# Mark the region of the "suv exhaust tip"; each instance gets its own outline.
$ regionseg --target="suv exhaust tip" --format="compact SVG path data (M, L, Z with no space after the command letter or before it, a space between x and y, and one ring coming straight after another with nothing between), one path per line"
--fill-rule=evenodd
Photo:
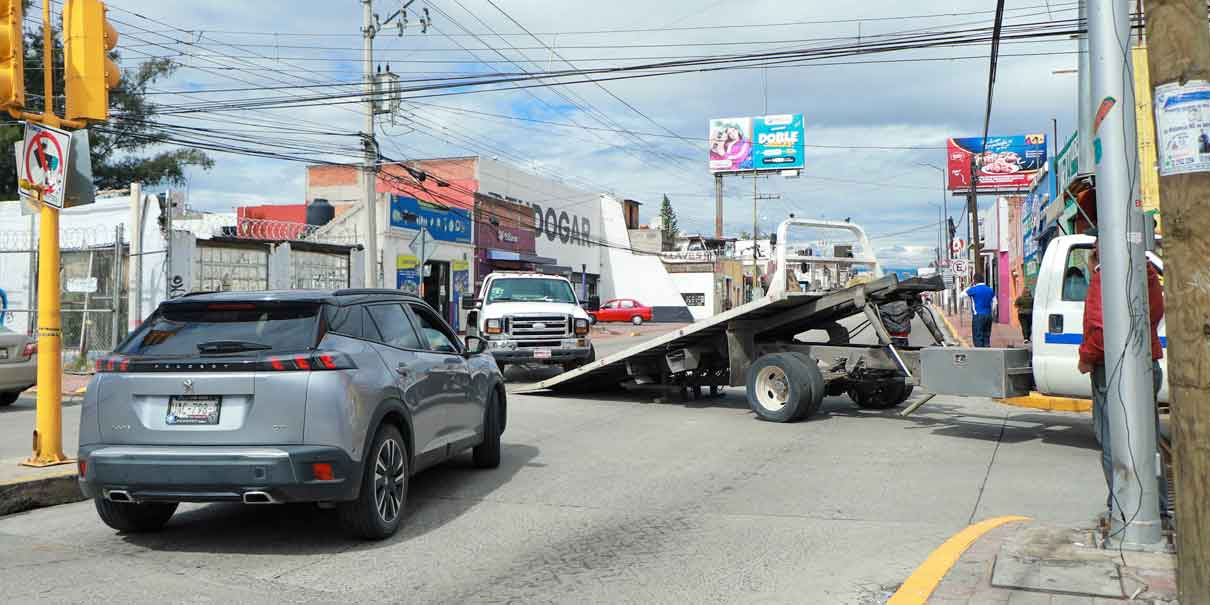
M265 492L261 491L250 491L244 493L242 499L244 504L272 504L276 502L272 496Z
M111 502L130 503L134 501L126 490L108 490L105 494L105 498Z

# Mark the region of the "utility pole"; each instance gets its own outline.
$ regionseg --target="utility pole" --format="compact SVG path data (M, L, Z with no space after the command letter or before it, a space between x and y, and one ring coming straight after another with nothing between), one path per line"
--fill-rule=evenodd
M1078 153L1078 174L1092 174L1094 165L1093 136L1092 127L1095 108L1092 96L1091 56L1089 50L1089 37L1086 32L1078 37L1078 133L1077 137ZM1087 0L1079 0L1079 20L1087 29L1088 17ZM1069 183L1060 183L1060 190L1066 188Z
M1130 60L1130 0L1103 0L1089 3L1088 18L1093 99L1101 99L1091 134L1100 153L1094 156L1096 176L1098 231L1104 325L1104 349L1107 386L1106 412L1109 423L1113 462L1110 543L1133 549L1157 549L1162 541L1156 459L1157 445L1148 305L1148 281L1143 242L1146 225L1139 201L1139 189L1133 72Z
M366 287L373 288L379 287L382 282L382 272L379 267L379 259L377 221L376 168L378 157L375 134L374 107L373 40L377 32L374 20L372 0L362 0L363 10L363 72L365 95L363 102L364 116L363 144L365 157L362 169L363 205L366 256L365 265Z
M1176 515L1180 523L1176 538L1179 555L1177 579L1181 602L1197 604L1210 603L1210 473L1210 450L1205 446L1210 437L1210 378L1201 362L1207 330L1206 309L1210 309L1210 291L1200 286L1205 259L1210 257L1210 219L1206 212L1206 200L1210 199L1210 174L1204 171L1160 176L1159 183L1163 201L1161 210L1165 225L1166 313L1169 326L1168 367L1172 397L1171 414L1174 437L1174 473L1176 484ZM1210 81L1210 31L1206 29L1207 7L1203 0L1147 0L1146 25L1151 87L1196 80ZM1157 146L1163 155L1163 131L1157 128Z
M970 186L967 197L967 210L969 214L970 243L972 254L972 262L974 274L973 283L985 282L986 278L982 260L982 250L978 225L977 193L978 177L978 168L975 155L971 155L970 168Z
M714 175L715 198L715 238L720 239L723 237L723 176L721 172Z

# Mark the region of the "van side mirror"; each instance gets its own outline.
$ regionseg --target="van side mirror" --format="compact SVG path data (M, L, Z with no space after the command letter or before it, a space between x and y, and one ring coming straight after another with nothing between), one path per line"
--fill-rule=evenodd
M487 341L479 336L469 335L464 338L464 350L466 355L471 356L480 354L486 351L487 347Z
M481 299L473 298L469 297L465 297L461 299L461 308L464 310L474 310L480 308L482 302Z

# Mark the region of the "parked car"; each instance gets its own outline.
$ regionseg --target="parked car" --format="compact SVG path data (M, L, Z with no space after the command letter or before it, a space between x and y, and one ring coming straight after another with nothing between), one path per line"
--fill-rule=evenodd
M80 411L79 483L107 526L126 532L155 531L167 522L180 502L234 501L249 504L316 502L335 506L341 524L354 536L377 540L394 534L402 523L409 476L471 448L475 466L492 469L500 464L500 441L508 415L501 373L478 336L460 342L448 325L422 300L392 290L352 289L208 293L167 300L109 356L100 359Z
M593 316L594 322L621 322L626 321L638 325L652 320L653 312L652 308L632 299L616 299L607 301L599 310L589 313Z
M36 384L37 368L37 344L35 338L0 327L0 407L11 405L17 400L21 392Z

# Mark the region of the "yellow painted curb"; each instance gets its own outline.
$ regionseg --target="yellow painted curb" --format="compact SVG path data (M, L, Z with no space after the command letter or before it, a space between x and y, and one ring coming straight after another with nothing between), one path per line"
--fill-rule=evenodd
M971 348L971 346L959 333L950 321L944 312L935 305L931 305L935 313L935 315L940 317L945 325L950 334L956 340L965 348Z
M1051 411L1059 411L1083 413L1090 413L1092 408L1092 401L1087 399L1070 398L1046 395L1036 392L1031 392L1029 396L999 399L998 401L1007 405Z
M888 601L885 605L923 605L946 574L958 561L963 553L983 535L999 526L1013 522L1029 521L1031 518L1020 516L1003 516L986 520L968 527L953 536L932 552L929 556L908 578Z

